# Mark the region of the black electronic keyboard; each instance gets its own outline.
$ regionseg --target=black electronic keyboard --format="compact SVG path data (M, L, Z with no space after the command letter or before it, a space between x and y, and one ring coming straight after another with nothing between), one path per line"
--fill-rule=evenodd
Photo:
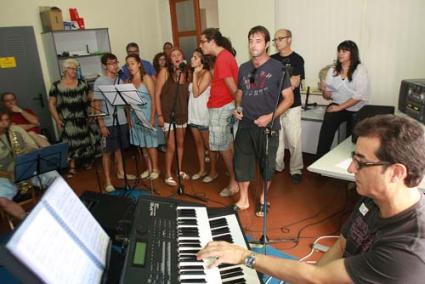
M208 270L206 261L196 260L196 253L211 240L222 240L234 243L246 248L249 248L236 214L230 209L208 209L204 206L195 204L184 203L180 201L164 198L142 196L138 202L134 215L133 227L130 234L130 240L120 282L125 283L171 284L178 283L224 283L228 284L251 283L262 283L260 276L255 270L248 268L244 265L222 265Z

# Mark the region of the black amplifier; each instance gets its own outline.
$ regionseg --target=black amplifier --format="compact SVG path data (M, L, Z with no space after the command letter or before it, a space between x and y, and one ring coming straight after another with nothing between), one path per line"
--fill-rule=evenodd
M410 79L408 80L403 80L401 83L399 95L399 102L398 106L400 111L413 118L425 124L425 79Z

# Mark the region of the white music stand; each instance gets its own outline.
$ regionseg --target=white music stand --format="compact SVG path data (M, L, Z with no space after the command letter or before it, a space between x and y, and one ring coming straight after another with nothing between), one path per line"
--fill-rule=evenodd
M99 89L104 96L109 102L113 106L139 105L145 105L146 103L142 97L139 94L136 88L133 84L121 84L117 85L103 85L99 86Z

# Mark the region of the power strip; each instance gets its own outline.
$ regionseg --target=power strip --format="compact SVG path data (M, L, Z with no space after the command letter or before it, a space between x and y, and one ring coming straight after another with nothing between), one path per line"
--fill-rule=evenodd
M313 249L316 250L323 252L327 252L329 250L329 246L324 245L317 243L316 242L313 246Z

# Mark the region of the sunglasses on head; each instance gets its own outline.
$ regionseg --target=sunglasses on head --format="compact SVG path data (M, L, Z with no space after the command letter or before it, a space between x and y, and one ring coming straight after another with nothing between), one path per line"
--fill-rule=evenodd
M255 67L250 73L249 76L250 83L253 84L255 81L255 77L257 70Z

